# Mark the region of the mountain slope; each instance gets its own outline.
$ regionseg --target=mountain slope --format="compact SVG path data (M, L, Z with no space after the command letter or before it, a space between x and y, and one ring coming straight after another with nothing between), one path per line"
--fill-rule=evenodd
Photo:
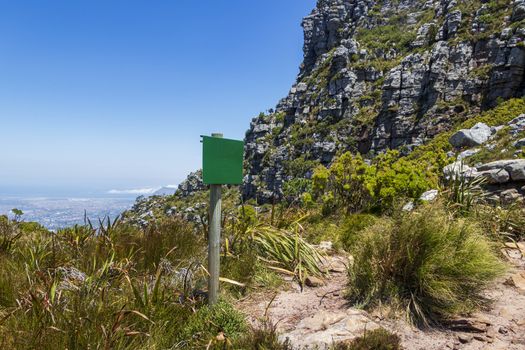
M399 1L319 0L315 9L303 20L304 36L304 59L296 82L286 97L279 102L275 110L254 118L246 135L247 172L243 194L245 198L256 198L260 202L269 202L282 197L284 183L296 178L309 177L312 168L317 164L328 165L337 153L348 150L371 156L388 148L400 148L405 152L466 119L496 105L499 101L525 95L525 2L521 0L463 1Z

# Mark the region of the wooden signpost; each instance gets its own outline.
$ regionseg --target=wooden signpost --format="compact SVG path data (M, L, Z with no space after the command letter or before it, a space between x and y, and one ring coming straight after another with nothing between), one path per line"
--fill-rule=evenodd
M209 274L208 285L208 295L209 305L217 303L219 291L220 257L221 215L221 186L227 184L241 184L243 176L243 161L244 145L243 141L224 139L222 134L218 133L214 133L211 137L207 136L202 136L203 150L203 183L210 185L209 229L208 236L208 270Z

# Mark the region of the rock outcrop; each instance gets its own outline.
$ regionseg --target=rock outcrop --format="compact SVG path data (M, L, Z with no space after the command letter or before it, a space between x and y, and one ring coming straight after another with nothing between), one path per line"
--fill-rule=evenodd
M455 147L462 149L469 146L482 146L477 148L463 150L457 157L456 161L444 167L443 171L445 180L451 181L462 177L470 181L482 178L481 186L485 191L485 198L490 202L497 204L514 204L525 200L525 159L517 157L523 154L520 148L525 146L519 136L525 134L525 113L509 121L506 125L500 125L492 128L480 123L469 129L462 129L452 135L448 141ZM511 145L515 150L513 159L501 159L501 152L508 152L507 148L499 151L494 151L495 144L488 144L489 140L494 141L494 137L502 130L501 136L504 141L507 136L507 146ZM482 148L490 150L492 161L482 163L478 163L470 167L466 162L471 162L470 157L474 156L480 152Z
M470 129L464 129L460 130L452 135L449 141L455 148L471 147L480 145L484 143L489 139L492 134L492 129L483 123L478 123Z
M303 20L304 36L304 60L295 84L274 110L253 119L246 134L247 172L244 189L244 198L256 198L261 202L268 202L283 196L283 184L295 178L310 177L309 170L316 164L328 165L337 153L346 150L372 155L389 148L400 148L407 151L449 128L455 123L493 106L501 99L523 96L525 92L525 3L521 0L496 2L441 0L418 1L414 0L392 1L358 0L319 0L315 9Z
M189 174L185 180L179 184L177 192L181 197L186 197L190 196L196 192L201 191L206 189L208 187L203 183L202 176L202 170L198 170Z

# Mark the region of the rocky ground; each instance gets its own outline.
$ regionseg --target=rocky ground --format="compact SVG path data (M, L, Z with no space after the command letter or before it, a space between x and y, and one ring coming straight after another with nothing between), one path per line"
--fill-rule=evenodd
M339 256L332 256L327 259L327 268L331 273L322 281L313 279L303 291L295 284L290 282L288 290L281 291L276 294L256 293L239 303L238 307L251 316L251 322L255 323L266 317L277 326L282 338L289 338L294 346L309 349L325 349L335 341L351 339L361 335L367 330L382 327L396 333L401 337L404 348L408 350L455 349L473 350L478 349L525 349L525 242L515 244L509 244L502 251L509 263L509 271L487 294L493 301L490 307L473 315L458 319L444 327L427 330L421 330L414 327L401 318L392 318L387 308L370 312L350 307L344 297L346 282L346 265L349 261L347 257Z

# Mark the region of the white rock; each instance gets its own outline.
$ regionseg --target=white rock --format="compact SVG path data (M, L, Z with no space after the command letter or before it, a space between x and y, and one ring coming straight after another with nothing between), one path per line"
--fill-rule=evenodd
M518 148L525 147L525 138L523 138L517 141L512 145L516 148Z
M480 176L484 177L489 184L499 184L508 182L510 180L510 176L508 172L504 169L489 169L491 170L487 170L479 172L479 176Z
M446 180L451 180L461 176L470 177L474 177L477 173L476 169L469 166L465 164L461 161L457 161L444 167L443 172Z
M520 159L506 166L505 169L509 172L510 176L513 181L518 181L525 180L525 159Z
M486 142L490 137L492 135L492 131L490 127L483 123L478 123L469 129L462 129L457 132L450 137L449 142L456 148L477 146L482 144Z
M519 161L520 160L497 160L499 161L495 161L480 165L477 168L478 171L483 171L488 170L499 169L504 168Z
M470 157L474 155L480 151L480 149L476 148L477 149L472 149L466 150L460 153L457 158L458 160L462 160L466 158Z
M330 241L321 241L319 244L318 248L321 250L329 251L333 249L333 243Z
M407 203L402 207L403 212L404 211L409 211L407 212L413 211L415 206L413 201L411 201Z
M438 190L433 189L425 192L421 195L419 199L422 201L432 201L436 199L438 195Z

